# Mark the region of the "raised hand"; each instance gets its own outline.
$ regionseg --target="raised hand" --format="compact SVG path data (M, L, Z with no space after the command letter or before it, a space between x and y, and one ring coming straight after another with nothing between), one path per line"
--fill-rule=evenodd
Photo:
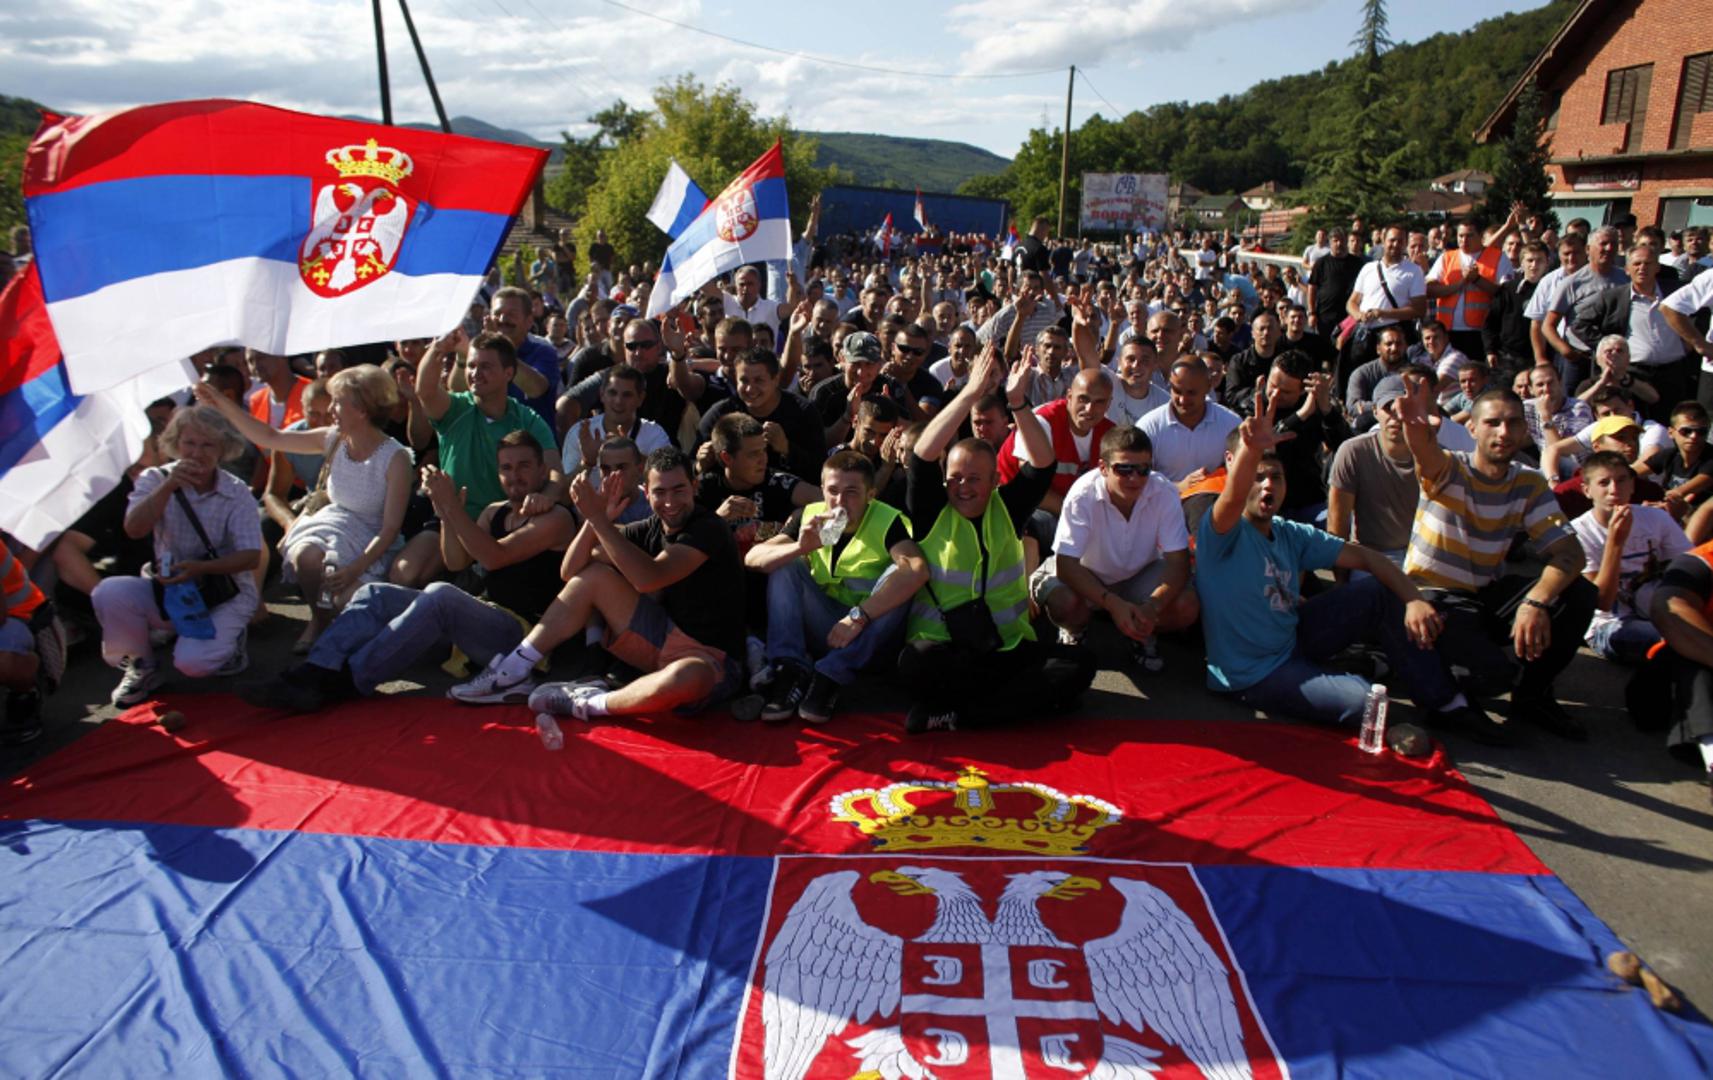
M1280 432L1275 429L1275 418L1277 406L1277 399L1266 394L1264 378L1257 380L1254 402L1253 414L1239 426L1243 445L1257 452L1263 452L1296 437L1296 432Z
M635 496L635 490L620 471L603 475L601 486L601 494L605 503L608 519L615 520L619 518Z
M1005 394L1008 407L1019 408L1027 403L1029 390L1038 366L1036 352L1033 345L1025 345L1018 360L1012 367L1005 385Z
M589 473L582 472L572 480L568 491L573 505L585 520L610 520L606 513L606 504Z

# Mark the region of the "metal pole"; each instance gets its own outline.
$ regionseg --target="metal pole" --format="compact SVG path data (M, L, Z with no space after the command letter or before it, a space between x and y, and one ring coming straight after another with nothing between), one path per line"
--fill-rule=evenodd
M387 125L393 124L387 61L384 39L384 31L382 17L381 0L372 0L372 8L375 31L382 114L382 122Z
M1062 139L1062 153L1058 205L1058 226L1055 235L1062 238L1065 234L1065 219L1068 185L1068 171L1071 130L1072 97L1074 92L1075 66L1071 64L1068 81L1065 120Z
M449 134L453 132L437 89L426 55L415 27L406 0L398 0L410 38L424 76L442 131Z

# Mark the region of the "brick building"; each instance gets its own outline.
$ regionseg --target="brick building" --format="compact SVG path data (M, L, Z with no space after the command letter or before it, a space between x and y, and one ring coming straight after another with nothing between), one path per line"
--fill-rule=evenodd
M1584 0L1474 136L1478 144L1497 139L1509 130L1519 94L1530 79L1538 80L1548 118L1545 135L1551 146L1552 197L1562 219L1581 215L1598 225L1634 212L1639 224L1658 224L1671 232L1690 224L1713 225L1713 0Z

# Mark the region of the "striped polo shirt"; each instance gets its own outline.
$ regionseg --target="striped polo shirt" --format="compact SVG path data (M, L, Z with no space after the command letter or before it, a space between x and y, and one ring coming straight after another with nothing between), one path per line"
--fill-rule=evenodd
M1451 452L1446 472L1434 483L1423 479L1404 567L1406 573L1417 585L1471 593L1498 579L1514 536L1521 529L1539 551L1573 534L1543 474L1513 462L1502 480L1488 481L1473 469L1469 452Z

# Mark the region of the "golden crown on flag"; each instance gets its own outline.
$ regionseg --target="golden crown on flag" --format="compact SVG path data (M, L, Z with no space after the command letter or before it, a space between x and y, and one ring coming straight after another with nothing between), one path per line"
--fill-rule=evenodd
M414 170L413 160L404 151L389 147L382 147L372 137L362 146L351 144L327 152L326 159L342 177L372 176L386 181L389 185L396 186Z
M831 811L835 820L847 822L875 841L876 849L890 851L968 847L1061 856L1083 853L1096 831L1122 821L1122 812L1111 803L1091 795L1068 796L1044 784L1027 781L992 783L983 770L969 765L952 781L911 781L845 792L832 798Z

